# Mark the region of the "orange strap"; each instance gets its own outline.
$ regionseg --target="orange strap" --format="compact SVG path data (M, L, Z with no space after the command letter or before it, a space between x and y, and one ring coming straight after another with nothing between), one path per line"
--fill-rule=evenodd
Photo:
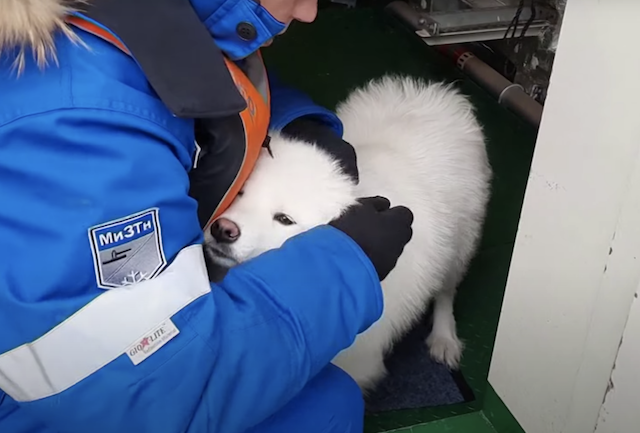
M270 121L270 96L267 89L266 101L249 79L237 65L225 58L226 65L239 91L247 103L247 108L240 113L245 133L245 155L240 169L234 181L216 210L205 226L205 229L229 207L248 178L254 167L268 133L268 129ZM264 74L266 81L266 70Z
M268 132L268 128L270 120L270 97L268 93L264 98L249 79L239 67L225 57L224 61L239 91L247 103L247 108L240 113L245 133L245 155L240 169L234 181L204 228L205 229L227 209L235 198L249 176L255 165ZM78 16L67 16L66 22L103 39L117 47L127 54L132 55L124 44L110 32L101 27ZM266 71L264 75L266 81Z

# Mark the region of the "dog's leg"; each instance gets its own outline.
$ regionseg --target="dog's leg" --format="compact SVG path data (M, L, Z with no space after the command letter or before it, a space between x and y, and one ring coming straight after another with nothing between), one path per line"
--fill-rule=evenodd
M435 360L446 365L450 368L457 369L462 354L463 344L457 336L456 325L453 308L457 284L447 284L435 297L433 315L433 326L430 334L426 341L430 349L431 357Z
M355 344L340 353L333 359L332 363L342 369L356 381L365 395L375 388L378 382L388 374L384 362L384 355L383 348L378 342L365 338L361 334Z

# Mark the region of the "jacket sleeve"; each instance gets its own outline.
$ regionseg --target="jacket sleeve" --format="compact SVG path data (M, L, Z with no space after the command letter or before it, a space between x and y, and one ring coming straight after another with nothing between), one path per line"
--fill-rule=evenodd
M233 269L219 285L211 285L206 277L195 201L188 196L188 173L194 153L159 124L118 111L69 109L22 118L0 128L0 330L0 406L3 392L29 417L37 419L54 430L74 433L127 431L240 433L279 409L360 332L377 320L382 312L381 288L373 266L355 243L333 227L320 227L290 240L284 246Z
M342 137L343 133L343 125L341 121L334 112L317 104L306 94L292 87L285 85L273 71L268 70L268 76L270 91L271 114L270 129L275 130L280 130L295 120L304 117L310 117L330 128L338 137Z
M357 155L352 145L343 139L343 125L336 113L317 104L307 95L300 91L283 84L274 72L269 72L269 79L271 98L271 113L270 130L279 130L284 134L314 143L334 157L341 165L345 173L352 177L355 182L359 183L359 172L357 164Z

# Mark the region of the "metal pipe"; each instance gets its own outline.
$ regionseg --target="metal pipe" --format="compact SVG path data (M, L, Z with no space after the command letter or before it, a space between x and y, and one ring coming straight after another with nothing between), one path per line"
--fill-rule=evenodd
M510 81L461 45L456 44L432 46L449 58L467 75L494 95L500 104L505 106L525 119L536 127L540 125L543 108L541 104L527 94L521 86ZM403 1L394 1L387 6L387 12L396 17L419 36L428 24L420 14ZM425 38L420 38L426 43Z
M521 86L510 81L503 76L463 47L454 45L435 47L441 52L454 61L459 69L460 69L472 79L485 88L497 98L498 102L516 113L535 126L539 126L542 118L543 106L527 94Z

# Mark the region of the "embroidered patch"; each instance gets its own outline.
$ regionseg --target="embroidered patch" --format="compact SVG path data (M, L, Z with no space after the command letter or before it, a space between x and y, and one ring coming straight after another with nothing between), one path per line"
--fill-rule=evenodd
M139 364L161 348L163 346L172 339L179 334L179 330L169 318L167 320L146 334L127 349L127 354L135 366Z
M112 221L90 228L89 232L98 286L105 289L112 289L130 285L155 277L167 264L161 241L161 232L158 217L158 209L154 208L119 220Z

